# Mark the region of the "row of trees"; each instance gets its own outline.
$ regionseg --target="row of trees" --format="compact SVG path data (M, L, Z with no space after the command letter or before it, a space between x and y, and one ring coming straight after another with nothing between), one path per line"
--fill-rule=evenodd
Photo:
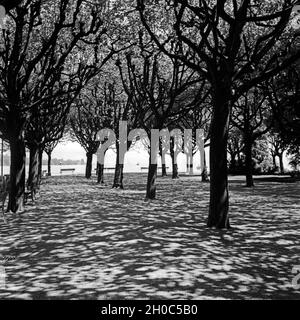
M1 102L0 111L1 133L3 138L10 143L11 159L9 210L15 212L23 209L23 197L25 190L25 146L30 149L30 161L29 186L36 184L38 180L42 151L50 152L54 142L62 137L63 132L71 105L87 82L97 74L101 68L113 53L114 49L112 43L99 53L101 41L107 41L108 37L104 11L103 6L93 2L62 0L45 2L40 0L34 1L23 1L14 10L9 11L5 29L2 33L0 41L0 73L1 81L0 88Z
M256 152L254 147L268 134L269 144L273 143L273 155L281 157L284 150L288 150L297 159L299 140L299 80L299 37L292 10L297 1L283 0L258 2L253 0L211 1L162 0L148 1L108 1L104 2L72 0L55 0L47 2L35 0L20 2L15 9L9 12L8 27L0 41L1 102L0 111L1 134L11 145L11 187L9 209L15 212L21 209L25 185L25 145L30 149L30 166L29 185L37 183L42 152L46 151L50 155L57 142L65 133L84 147L87 155L86 177L90 178L92 168L91 161L101 142L97 140L97 133L104 128L110 128L116 135L116 152L120 147L119 121L127 121L129 130L136 128L143 128L146 134L138 139L148 141L149 154L162 154L163 144L155 145L151 142L150 129L171 130L177 128L204 129L203 143L210 147L210 206L208 220L208 227L225 228L230 227L228 215L229 205L227 160L230 153L230 164L233 168L243 154L247 186L253 186L253 157ZM149 159L149 164L146 199L154 199L156 195L157 162ZM114 183L114 187L123 187L123 161L117 157ZM178 176L176 157L178 141L171 137L171 150L173 178ZM98 182L103 181L103 166L98 164ZM207 180L206 167L204 162L202 168L202 179ZM198 151L195 135L193 141L193 155ZM193 167L193 157L189 155L188 162L191 172ZM127 143L127 150L135 143L134 139ZM162 158L163 174L165 174L165 160Z

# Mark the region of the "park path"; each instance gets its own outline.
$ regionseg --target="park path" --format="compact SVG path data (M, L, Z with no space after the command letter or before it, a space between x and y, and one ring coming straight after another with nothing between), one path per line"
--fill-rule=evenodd
M127 174L125 178L126 191L112 190L109 183L105 186L97 186L94 180L88 181L81 177L62 177L48 178L42 186L40 196L34 205L30 205L22 216L8 216L9 225L0 224L0 264L5 273L5 282L0 283L0 298L45 299L68 299L72 298L89 299L202 299L223 298L227 299L266 298L281 298L300 299L300 291L292 287L293 267L300 264L300 183L281 183L258 181L254 189L245 189L241 180L231 179L231 222L234 228L224 232L206 229L205 225L208 206L209 186L200 182L200 177L186 177L173 181L169 178L159 178L158 183L158 201L144 202L146 176Z

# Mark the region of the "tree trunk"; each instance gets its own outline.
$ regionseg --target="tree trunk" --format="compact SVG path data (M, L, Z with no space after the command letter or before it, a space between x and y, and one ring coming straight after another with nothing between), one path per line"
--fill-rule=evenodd
M165 155L166 154L162 153L161 158L162 171L161 175L162 177L167 176L166 163Z
M227 161L227 148L230 113L230 100L231 92L230 88L224 84L222 85L216 84L213 96L213 113L210 131L211 135L210 142L210 200L208 220L207 225L210 227L215 227L219 229L230 227L228 214L229 208L228 176ZM223 82L226 83L226 78Z
M156 189L157 167L157 157L159 153L159 147L160 143L159 136L159 132L160 128L156 130L157 136L153 133L151 131L150 145L148 173L147 181L146 194L146 199L144 200L152 200L156 198Z
M194 171L193 161L193 157L186 156L188 157L186 157L187 161L186 166L187 170L187 174L192 175L193 175Z
M241 154L239 151L237 155L238 160L238 164L237 162L239 168L243 166L243 162L241 158Z
M167 176L166 164L164 163L162 163L162 177Z
M87 158L86 169L85 173L85 177L88 179L90 179L92 174L92 167L93 153L87 152L86 154Z
M161 161L162 169L161 175L162 177L167 176L166 163L165 153L163 152L162 143L160 140L159 145L159 153L161 157Z
M172 179L179 179L178 168L178 166L176 162L175 164L172 160Z
M11 166L10 164L10 191L9 198L8 211L11 211L15 213L23 211L24 207L23 206L23 202L25 190L25 164L26 158L24 137L22 132L18 132L20 133L11 137L10 140Z
M40 184L41 179L42 175L42 169L43 153L43 149L39 149L39 153L38 157L39 157L38 174L38 183Z
M103 156L103 158L99 157L99 155L97 155L97 183L99 184L103 184L104 182L104 163L105 157L107 150L105 150Z
M193 163L190 163L189 168L189 174L192 175L193 175L194 172L194 168Z
M209 182L208 174L207 170L206 155L205 150L203 150L203 166L202 170L201 177L202 182Z
M115 172L114 179L113 188L117 188L124 189L123 182L123 176L124 166L125 154L120 153L119 143L117 140L116 145L116 150L117 154L116 159ZM127 151L129 150L133 142L129 141L127 143Z
M273 153L272 158L273 161L274 173L278 172L277 171L277 165L276 158L276 154L274 155Z
M284 168L283 157L283 153L281 153L277 156L279 156L280 169L280 173L283 174L284 174Z
M124 164L116 163L115 167L115 171L113 187L114 188L124 189L123 182L123 174Z
M174 139L175 138L171 137L170 142L170 153L172 161L172 179L178 179L179 177L178 170L177 159L175 158L175 154L174 150L175 146Z
M97 183L99 184L103 184L104 182L104 165L99 163L97 163Z
M39 149L36 145L32 145L29 149L30 151L29 170L29 172L27 186L30 188L39 184L39 171L40 165L39 158L40 152L39 154Z
M232 153L230 156L231 160L230 158L230 170L234 172L236 171L236 158L235 154Z
M47 167L47 173L48 171L47 175L50 176L51 176L51 164L52 156L52 152L48 152L47 154L48 158Z
M120 154L119 144L120 143L116 142L116 157L115 172L113 186L113 188L118 188L123 189L123 177L124 161L125 155L121 155ZM120 155L122 158L121 160Z
M157 163L153 164L151 164L151 157L150 155L149 163L148 176L147 181L146 200L150 200L155 199L156 195L156 185L155 183L157 175Z
M245 161L246 179L246 187L252 187L254 186L253 175L252 153L252 140L249 134L247 134L246 132L244 141L245 145Z

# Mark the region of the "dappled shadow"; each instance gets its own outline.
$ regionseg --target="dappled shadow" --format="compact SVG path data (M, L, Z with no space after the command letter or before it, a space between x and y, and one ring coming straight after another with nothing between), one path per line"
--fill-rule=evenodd
M111 189L112 175L107 175L107 185L98 186L94 180L87 181L82 177L59 177L46 179L42 186L41 193L36 203L27 207L27 211L21 216L8 216L9 225L0 224L0 250L2 257L8 256L16 258L5 262L6 282L5 288L0 288L0 298L48 299L55 298L109 299L116 298L122 299L145 298L154 299L233 298L300 298L300 292L291 287L293 265L300 265L299 248L300 207L299 198L300 183L282 184L257 180L255 188L243 188L244 180L230 182L231 196L231 222L234 228L228 231L217 231L206 228L209 194L209 184L201 184L199 177L183 177L177 181L169 178L158 179L158 201L144 202L146 175L127 174L124 182L126 190Z

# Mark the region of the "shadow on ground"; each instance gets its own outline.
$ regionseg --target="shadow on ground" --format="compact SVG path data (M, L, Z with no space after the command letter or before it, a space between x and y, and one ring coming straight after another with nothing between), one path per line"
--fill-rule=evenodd
M281 183L258 180L254 189L243 188L244 181L235 180L230 183L231 195L231 218L232 230L223 232L207 229L205 225L208 208L209 185L201 183L198 177L186 177L173 181L169 178L161 178L158 182L158 201L144 202L146 175L125 175L126 191L110 189L111 175L106 186L97 186L94 180L88 181L81 177L58 177L45 180L37 203L27 206L27 211L21 216L8 216L9 225L0 224L0 258L2 262L2 281L0 278L0 298L43 299L132 299L136 298L155 299L202 299L223 298L238 299L267 298L300 299L300 291L292 287L292 268L300 264L300 199L300 183Z

